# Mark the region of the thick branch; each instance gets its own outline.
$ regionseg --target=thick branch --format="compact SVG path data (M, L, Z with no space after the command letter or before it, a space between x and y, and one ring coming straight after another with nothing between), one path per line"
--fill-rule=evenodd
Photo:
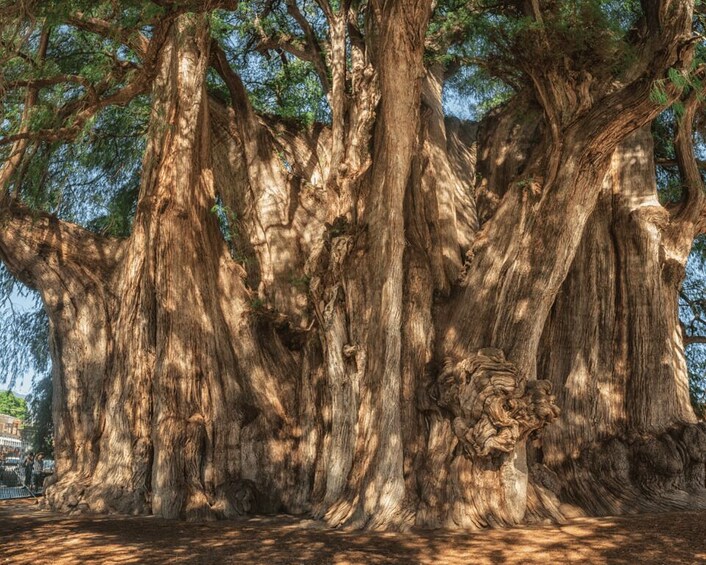
M298 124L272 116L261 116L257 114L250 103L247 92L239 76L230 65L222 48L214 41L211 46L211 64L224 81L229 92L233 108L232 112L236 114L238 127L246 129L240 132L234 131L229 125L226 129L238 137L245 136L252 140L259 140L262 144L267 138L284 151L297 174L313 184L325 174L321 156L326 154L330 140L330 129L321 124L316 124L307 130ZM259 134L263 127L270 134L264 137ZM268 147L267 152L274 152L276 147Z
M305 34L307 51L311 56L310 60L314 66L317 74L326 93L331 90L331 85L329 80L325 62L325 55L318 39L311 25L301 12L298 7L295 0L287 0L287 11L297 23Z
M85 16L80 11L73 16L70 16L66 22L77 28L94 33L103 37L114 40L116 39L128 46L137 54L141 56L145 56L149 48L150 40L141 33L134 30L124 29L118 27L105 20L98 18Z
M81 266L92 272L108 273L113 268L121 250L121 244L118 240L108 239L92 233L77 225L62 221L51 214L33 211L21 205L13 203L0 214L0 257L12 274L29 287L42 290L71 275L64 273L64 266Z
M211 63L225 83L230 95L232 106L239 111L245 113L248 119L254 115L254 110L251 106L247 92L239 75L233 69L229 63L226 54L216 41L212 41L211 46Z

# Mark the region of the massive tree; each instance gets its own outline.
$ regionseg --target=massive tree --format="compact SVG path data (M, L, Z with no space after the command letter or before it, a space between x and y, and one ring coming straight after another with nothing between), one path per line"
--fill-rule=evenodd
M50 323L56 473L45 499L53 509L94 512L151 513L169 518L205 519L261 512L309 513L333 526L386 528L508 525L578 514L706 506L706 432L690 405L679 294L692 242L706 230L703 183L694 147L703 88L698 15L691 1L610 2L597 0L476 2L283 0L243 4L223 2L74 2L15 6L3 15L4 162L0 178L0 258L13 276L39 292ZM478 124L445 117L444 88L465 69L478 69L505 99ZM51 178L78 160L84 173L108 171L79 194L111 193L107 215L82 225L62 207L65 195ZM675 198L663 206L658 199L651 124L659 117L672 124L665 174L679 183ZM115 146L101 148L105 131Z

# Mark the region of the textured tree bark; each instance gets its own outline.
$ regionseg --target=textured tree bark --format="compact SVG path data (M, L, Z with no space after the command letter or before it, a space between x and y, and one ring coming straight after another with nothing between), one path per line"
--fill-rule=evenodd
M349 284L346 297L353 302L348 309L351 342L348 351L355 351L358 397L352 460L344 488L326 514L327 521L332 525L347 524L371 527L402 527L411 521L412 515L402 511L405 494L400 402L403 299L404 199L411 170L417 135L423 66L423 38L431 8L430 2L422 1L406 7L393 3L380 6L381 13L374 22L379 47L375 62L379 77L380 101L373 139L374 150L369 179L357 202L358 224L363 230L351 242L348 277L357 292L351 296ZM417 77L410 84L409 77Z
M0 256L11 272L30 287L39 289L50 320L50 348L53 361L53 414L55 437L56 476L66 477L70 483L91 475L98 455L98 441L104 415L102 408L102 392L111 342L112 324L110 314L118 299L107 282L112 280L123 250L121 242L99 238L72 224L66 224L46 215L37 215L19 206L12 206L3 212ZM71 493L71 502L78 505L78 499Z
M57 432L57 481L47 492L47 501L55 508L97 511L150 512L164 517L193 519L237 515L249 511L303 510L308 496L306 485L296 482L298 460L285 454L295 450L296 361L250 313L251 295L244 285L242 269L232 260L211 209L215 201L207 101L203 83L209 60L209 36L204 16L187 15L176 18L161 51L134 233L124 242L104 241L78 228L48 219L32 220L28 213L11 211L3 241L3 257L14 273L41 290L52 324Z
M677 219L658 203L651 133L644 127L621 144L614 154L597 207L587 225L580 248L545 327L538 372L553 382L563 412L559 420L545 429L541 448L535 455L537 481L551 487L564 501L573 503L592 515L671 508L701 507L705 502L704 466L705 430L696 420L689 401L687 372L678 313L678 296L690 245L672 237ZM689 226L681 226L679 232L689 231Z
M598 200L598 188L608 170L613 151L626 136L655 117L662 109L650 99L648 87L653 72L663 73L672 63L688 61L691 54L679 52L683 32L690 27L691 5L668 3L655 12L652 24L665 26L647 47L654 56L654 67L647 71L638 65L634 71L641 77L614 90L609 84L596 84L592 76L574 77L560 66L542 69L527 61L526 72L532 78L533 97L543 109L545 127L532 157L507 189L490 186L489 193L503 195L495 212L479 231L470 252L460 295L451 301L450 313L443 322L437 357L442 368L429 395L452 421L441 424L429 441L430 450L455 454L445 460L448 473L427 497L436 507L427 507L425 520L469 527L519 523L526 514L528 502L536 496L529 482L525 437L556 417L557 411L549 380L537 380L536 359L543 329L553 303L580 244L584 227ZM540 43L549 41L539 32L536 40ZM540 18L537 5L533 5L533 17Z

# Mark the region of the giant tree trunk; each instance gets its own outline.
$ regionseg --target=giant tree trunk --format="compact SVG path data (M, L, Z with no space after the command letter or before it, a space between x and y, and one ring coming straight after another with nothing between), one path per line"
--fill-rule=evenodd
M366 39L344 33L347 14L331 9L324 14L331 24L333 123L308 129L257 115L237 74L209 35L204 14L175 16L160 48L147 147L133 233L124 241L107 240L13 204L4 210L0 255L15 275L40 290L51 322L58 468L46 501L56 509L150 513L172 518L230 517L249 512L308 512L335 527L482 527L566 515L567 502L595 513L636 509L638 494L649 493L644 509L702 503L705 436L689 410L675 296L686 255L683 236L654 199L649 140L644 132L622 141L662 109L648 98L652 74L621 87L574 83L573 74L536 79L533 92L512 102L480 128L444 119L441 100L443 69L423 67L424 36L431 5L427 2L372 2L366 17ZM688 8L664 12L678 22L655 46L657 77L676 61L674 34L691 21ZM229 106L208 98L204 81L209 64L219 72L230 93ZM212 210L217 202L233 238L229 247ZM537 432L558 417L557 404L563 415L543 436ZM354 92L344 91L349 72ZM605 95L594 105L590 92Z
M544 482L566 501L577 504L591 514L609 514L629 511L702 507L706 502L704 478L706 428L696 422L689 400L687 370L678 313L678 297L690 245L681 238L673 238L674 230L690 231L658 203L651 133L644 127L621 144L615 153L597 207L587 225L581 245L545 328L538 372L553 383L562 411L561 418L547 428L536 456L537 481Z
M151 512L166 517L234 516L255 509L301 511L308 495L305 483L295 484L296 458L285 455L295 449L290 436L296 419L295 363L277 340L258 340L258 332L269 331L252 318L242 270L232 259L211 209L215 201L204 79L209 60L209 36L204 16L180 16L173 21L161 52L137 214L132 235L124 242L101 241L76 227L45 220L34 226L27 213L15 212L2 245L9 267L41 291L51 322L54 365L54 409L57 426L57 482L47 490L47 501L55 508L76 508L94 511ZM36 234L39 258L19 252L28 233Z

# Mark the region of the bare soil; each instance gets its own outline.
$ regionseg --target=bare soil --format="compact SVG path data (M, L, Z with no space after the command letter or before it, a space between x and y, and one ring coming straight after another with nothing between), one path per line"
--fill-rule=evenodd
M290 517L256 518L234 522L187 523L162 520L153 517L65 516L42 510L31 500L0 501L0 563L25 564L81 564L85 563L128 564L180 563L191 564L259 564L274 565L294 563L330 564L436 564L537 563L548 564L581 563L639 564L706 563L706 512L686 512L620 517L574 519L565 524L466 532L416 531L405 533L353 532L327 529L317 522Z

